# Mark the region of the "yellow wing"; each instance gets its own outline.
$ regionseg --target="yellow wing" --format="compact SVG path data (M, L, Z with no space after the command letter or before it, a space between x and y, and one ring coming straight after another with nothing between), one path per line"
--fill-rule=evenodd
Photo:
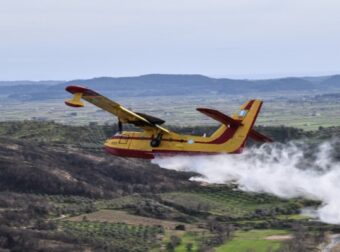
M134 112L111 100L106 97L101 95L94 91L83 87L77 86L69 86L65 89L73 95L73 99L65 101L66 105L74 107L83 107L84 103L79 99L83 99L108 112L117 116L119 120L123 123L129 123L142 128L150 130L160 131L164 133L168 133L170 131L160 126L164 121L158 118L144 114Z

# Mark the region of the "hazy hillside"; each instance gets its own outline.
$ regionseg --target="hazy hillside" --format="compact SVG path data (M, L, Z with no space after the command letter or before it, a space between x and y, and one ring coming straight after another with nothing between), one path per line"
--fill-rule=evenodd
M22 81L0 81L0 86L12 86L29 85L54 85L59 84L64 82L66 81L55 81L51 80L43 81L34 81L24 80Z
M199 75L174 75L153 74L134 77L123 77L117 78L107 77L103 77L85 80L74 80L52 85L48 85L37 82L19 84L17 83L6 86L0 83L0 90L1 94L6 95L13 99L28 100L40 100L66 97L64 88L69 85L81 85L104 92L108 95L125 97L138 96L164 96L179 95L242 94L252 92L269 92L286 91L290 92L301 91L311 91L315 90L330 91L334 89L340 89L340 76L335 76L315 78L286 78L263 80L238 80L222 78L218 79Z
M111 197L121 195L125 193L161 191L173 189L185 186L190 175L181 175L175 172L161 169L149 163L139 160L132 160L109 156L104 153L94 153L74 146L60 145L55 145L51 143L47 143L18 140L14 140L6 138L0 138L0 190L9 190L19 192L25 192L45 194L56 194L79 195L91 197Z
M114 132L114 128L110 126L97 126L77 127L67 126L50 122L22 121L24 122L0 122L0 190L9 190L21 192L29 192L53 194L63 193L68 194L98 197L110 197L126 193L171 190L191 184L187 180L192 175L163 169L144 160L123 158L107 155L102 149L102 142Z
M329 87L339 87L340 83L340 75L334 75L336 76L331 76L331 77L323 81L323 83L324 87L328 88Z

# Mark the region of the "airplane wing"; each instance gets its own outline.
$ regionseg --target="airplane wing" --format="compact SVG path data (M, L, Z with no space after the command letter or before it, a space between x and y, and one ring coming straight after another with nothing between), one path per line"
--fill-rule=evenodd
M164 121L158 118L144 114L134 112L92 90L83 87L77 86L69 86L65 89L73 95L73 99L65 101L66 105L74 107L83 107L84 103L80 100L83 99L92 104L118 117L119 121L123 123L129 123L142 128L147 129L153 129L164 133L168 133L170 131L160 126Z

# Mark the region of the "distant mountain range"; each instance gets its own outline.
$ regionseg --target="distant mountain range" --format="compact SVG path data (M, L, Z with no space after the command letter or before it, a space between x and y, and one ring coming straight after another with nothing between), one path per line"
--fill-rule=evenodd
M25 80L21 81L0 81L0 86L7 86L30 85L37 85L35 84L42 85L54 85L59 84L64 82L66 81L48 81L50 80L44 81L32 81Z
M40 100L65 98L65 93L64 88L69 85L81 85L102 92L111 97L152 96L196 95L233 94L241 94L253 92L273 92L320 91L328 91L340 90L340 75L324 77L292 77L275 79L257 80L240 80L224 78L212 78L201 75L178 75L156 74L152 74L135 77L120 77L116 78L110 77L103 77L90 79L66 81L44 81L40 82L22 81L0 82L0 94L14 99L25 100Z

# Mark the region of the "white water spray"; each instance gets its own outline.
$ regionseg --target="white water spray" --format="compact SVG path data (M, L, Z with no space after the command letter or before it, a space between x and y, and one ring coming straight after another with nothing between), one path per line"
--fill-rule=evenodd
M281 144L263 145L259 147L248 148L243 154L235 155L201 156L195 157L189 156L160 158L156 158L153 162L164 168L185 171L192 171L202 174L202 177L196 177L191 179L215 183L237 183L240 189L246 191L270 193L283 198L287 198L302 197L310 199L320 200L323 204L317 211L318 217L322 222L340 224L340 163L334 160L332 157L334 150L333 146L336 142L327 142L320 145L313 151L307 151L309 147L303 144Z

